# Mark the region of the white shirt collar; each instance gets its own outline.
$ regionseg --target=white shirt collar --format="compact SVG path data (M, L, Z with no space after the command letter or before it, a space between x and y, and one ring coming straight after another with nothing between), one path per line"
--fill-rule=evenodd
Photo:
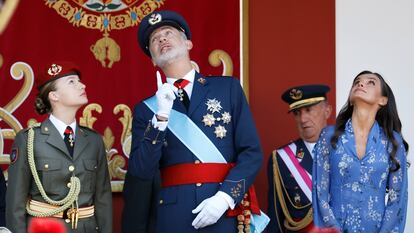
M312 157L313 158L314 158L313 151L314 147L316 144L316 142L307 142L303 140L305 145L310 153Z
M66 128L68 125L67 125L62 121L57 118L52 114L50 114L49 117L49 119L56 128L58 131L62 138L64 138L64 132ZM76 129L76 120L69 125L72 129L73 129L74 135L73 135L75 139Z
M189 82L184 89L187 93L189 97L190 100L194 84L195 74L195 69L191 69L185 76L180 79L185 79L189 81ZM174 84L174 82L178 79L172 78L167 77L166 81L168 82L166 83Z
M185 75L180 79L185 79L189 81L191 85L194 81L195 74L195 70L193 69L191 70ZM174 82L178 79L172 78L167 77L167 79L166 79L168 83L173 84L174 84Z

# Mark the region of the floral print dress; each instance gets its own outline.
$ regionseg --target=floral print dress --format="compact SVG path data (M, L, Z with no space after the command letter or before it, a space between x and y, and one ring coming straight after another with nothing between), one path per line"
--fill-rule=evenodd
M403 233L406 219L408 192L406 152L400 134L394 132L394 136L399 144L396 157L401 167L396 172L391 172L392 163L389 156L393 145L388 140L382 128L375 122L370 131L367 142L365 155L359 160L356 151L354 132L351 120L347 120L344 133L339 138L335 149L330 145L330 140L334 132L334 127L330 126L324 129L313 151L316 157L313 166L313 198L314 220L315 224L320 227L334 227L345 233L364 232L364 233L389 232Z

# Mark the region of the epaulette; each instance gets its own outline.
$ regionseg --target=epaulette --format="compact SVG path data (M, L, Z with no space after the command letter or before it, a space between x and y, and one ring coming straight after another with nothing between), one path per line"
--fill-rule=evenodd
M39 128L41 125L41 123L37 122L38 123L34 123L29 126L29 128Z
M99 132L97 132L97 131L86 126L78 125L81 130L83 130L94 133L99 134Z
M291 144L296 142L296 139L295 141L291 141L277 148L278 149L276 150L281 149Z
M35 123L34 123L30 125L26 128L22 129L23 132L27 132L29 130L33 128L33 129L36 128L40 128L41 127L41 123L37 122Z
M235 78L232 76L222 76L212 75L208 75L206 76L202 76L205 78Z

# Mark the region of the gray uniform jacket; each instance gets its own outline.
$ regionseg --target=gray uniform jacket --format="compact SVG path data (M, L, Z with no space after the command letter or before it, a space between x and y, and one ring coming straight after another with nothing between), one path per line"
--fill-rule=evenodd
M92 217L80 219L76 230L71 230L71 223L66 223L67 232L89 232L97 232L108 233L112 232L112 194L105 150L102 138L99 134L85 127L77 126L73 158L69 153L63 140L55 127L48 118L39 127L35 127L34 146L34 155L37 171L47 195L54 200L61 200L66 196L69 190L69 183L72 173L68 167L74 166L73 173L80 179L81 187L78 202L80 207L95 205L95 215ZM42 202L46 202L42 197L33 179L27 159L27 141L28 129L18 132L12 147L13 159L8 171L9 177L6 199L7 203L6 210L6 226L14 233L25 233L31 216L27 214L25 206L29 198Z

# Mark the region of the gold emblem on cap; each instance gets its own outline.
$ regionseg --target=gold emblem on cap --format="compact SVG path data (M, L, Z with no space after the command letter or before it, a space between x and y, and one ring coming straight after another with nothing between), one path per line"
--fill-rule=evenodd
M152 14L148 20L149 24L153 25L158 23L161 22L162 18L162 16L158 13L154 14Z
M292 89L289 94L292 99L294 100L298 100L302 98L303 94L303 92L301 90L297 89Z
M52 64L50 68L48 70L48 74L52 76L56 76L57 75L62 71L62 67L61 66L56 64Z

